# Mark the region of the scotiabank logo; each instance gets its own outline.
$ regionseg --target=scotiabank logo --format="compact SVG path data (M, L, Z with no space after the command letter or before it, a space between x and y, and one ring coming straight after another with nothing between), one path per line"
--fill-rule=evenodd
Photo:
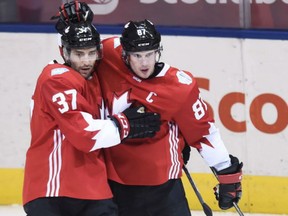
M112 13L117 7L119 2L119 0L93 0L94 4L88 4L91 9L95 15L104 15Z
M219 102L218 107L213 107L218 109L218 113L222 124L229 130L235 132L247 132L247 122L250 121L253 126L263 133L274 134L279 133L287 128L288 122L288 105L286 101L278 95L270 93L266 93L260 94L256 96L248 103L245 99L245 93L239 92L231 92L223 96ZM233 112L233 106L240 105L243 111L243 112L247 112L245 119L241 120L235 118L235 112ZM204 78L197 78L199 88L209 90L209 80ZM206 101L205 101L211 114L214 116L215 113L211 105ZM270 115L275 117L273 122L266 121ZM269 109L265 111L268 105Z

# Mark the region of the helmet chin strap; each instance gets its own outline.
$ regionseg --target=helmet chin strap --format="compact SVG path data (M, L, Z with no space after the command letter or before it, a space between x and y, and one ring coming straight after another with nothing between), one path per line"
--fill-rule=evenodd
M161 45L157 51L156 51L158 54L158 59L156 59L156 62L157 64L160 60L161 56L161 52L163 49Z
M70 68L71 66L71 61L69 60L65 60L65 65L69 66Z
M62 56L66 65L71 66L71 62L69 56L69 50L66 49L68 48L63 47L63 53L62 51L63 55Z

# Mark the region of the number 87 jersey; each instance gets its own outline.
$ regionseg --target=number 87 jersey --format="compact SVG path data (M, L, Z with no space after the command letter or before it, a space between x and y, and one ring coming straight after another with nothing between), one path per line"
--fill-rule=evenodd
M184 147L185 141L191 146L197 148L209 166L226 163L230 162L229 155L226 149L218 131L214 125L214 121L209 115L207 106L200 96L200 92L195 79L190 72L183 71L164 63L156 63L155 69L157 72L153 77L146 79L142 79L135 75L127 66L121 57L122 47L116 45L117 38L112 38L102 41L105 55L99 66L98 74L102 88L103 97L108 107L109 114L120 112L130 106L137 105L144 105L148 111L159 113L161 116L162 123L160 131L156 133L155 137L151 138L128 140L122 142L123 144L104 150L105 152L108 170L108 178L123 184L134 185L158 185L163 183L170 179L180 178L182 174L182 168L183 162L181 153Z

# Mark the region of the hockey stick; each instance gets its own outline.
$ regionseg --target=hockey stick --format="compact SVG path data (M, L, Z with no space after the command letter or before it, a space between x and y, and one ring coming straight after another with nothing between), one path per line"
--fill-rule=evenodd
M192 179L191 175L190 175L188 170L185 165L183 165L183 169L193 189L198 199L201 204L203 209L206 216L213 216L212 210L211 209L204 201L193 180Z
M233 202L233 205L236 210L240 216L244 216L243 212L242 212L237 203Z

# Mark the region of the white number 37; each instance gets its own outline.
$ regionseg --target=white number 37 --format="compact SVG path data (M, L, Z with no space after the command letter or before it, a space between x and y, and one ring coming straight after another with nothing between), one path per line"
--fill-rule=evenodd
M71 109L73 110L77 109L77 105L76 100L77 91L74 89L72 89L64 91L64 93L60 92L54 95L53 94L52 101L57 103L61 107L57 109L62 113L66 113L65 112L69 111L69 106L67 102L66 97L67 95L71 95L72 98L71 103Z
M199 97L196 102L192 105L192 109L194 113L195 118L198 120L200 120L205 114L206 109L207 111L207 106L205 102L203 100L199 94Z

